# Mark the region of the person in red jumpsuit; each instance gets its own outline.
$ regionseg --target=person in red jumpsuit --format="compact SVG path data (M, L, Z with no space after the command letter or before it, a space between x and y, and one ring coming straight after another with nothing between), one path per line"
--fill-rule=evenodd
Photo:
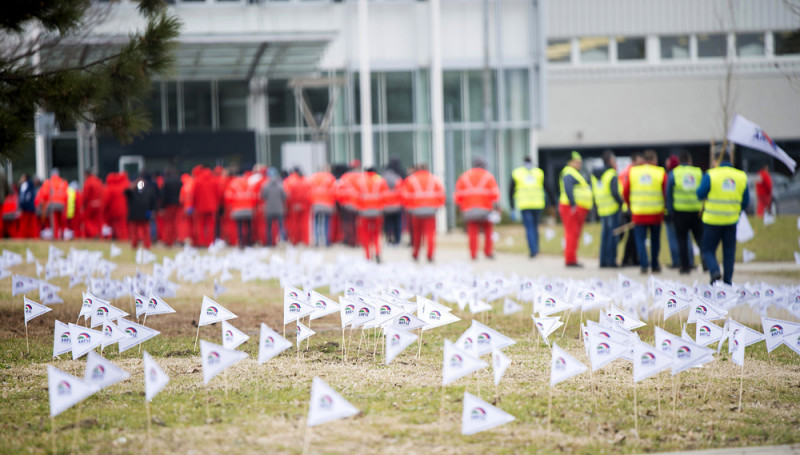
M769 164L763 165L758 174L758 179L755 185L757 200L757 214L759 217L763 217L765 211L770 211L771 202L772 198L773 184L769 169Z
M124 193L128 186L128 179L126 174L122 173L109 173L106 178L106 185L103 202L103 210L105 221L112 229L112 238L124 241L128 239L128 224L127 219L128 211L127 202Z
M293 173L284 180L284 190L287 196L287 217L286 227L290 242L295 245L299 243L309 245L310 203L310 195L311 189L307 179L303 175L299 168L296 168Z
M53 168L49 179L45 180L36 196L36 205L41 208L41 212L46 219L49 220L49 224L53 231L53 239L61 240L67 219L66 215L68 192L68 185L67 181L61 178L57 168Z
M214 241L215 229L216 224L215 219L218 209L219 198L216 177L210 169L203 167L199 167L195 175L194 196L194 213L195 235L195 244L203 247L207 247Z
M370 168L360 174L355 183L357 193L358 229L358 236L363 246L368 260L372 258L371 249L374 248L376 262L381 263L380 255L381 251L380 242L380 235L382 228L386 194L389 190L386 181L378 174L374 168Z
M103 201L104 187L102 182L91 170L87 170L83 190L83 199L84 229L87 238L98 238L101 233L101 229L104 222L103 217Z

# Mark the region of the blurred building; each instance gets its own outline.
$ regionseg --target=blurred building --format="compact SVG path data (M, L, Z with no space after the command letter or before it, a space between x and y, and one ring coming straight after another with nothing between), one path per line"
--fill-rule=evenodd
M258 1L252 0L172 0L171 10L184 22L175 77L156 82L148 105L154 122L150 133L125 146L110 138L93 135L90 126L51 135L46 161L76 175L81 164L97 167L101 174L126 166L134 169L142 163L155 172L171 161L185 170L197 163L249 166L257 161L278 167L294 166L281 155L284 142L324 141L330 163L343 163L355 158L381 166L396 156L406 166L425 160L451 184L477 153L485 156L505 191L512 170L528 153L537 156L552 188L570 150L576 149L591 157L610 147L622 155L645 148L656 148L663 157L682 148L691 150L700 164L707 163L710 141L723 139L727 117L737 112L762 125L777 143L797 159L800 154L800 15L782 0L527 0L491 0L487 7L479 0L378 0L366 2L366 45L359 32L359 3L319 0ZM138 25L133 3L123 0L113 6L100 34L118 34ZM104 52L104 45L93 42L58 50L59 58L84 58ZM370 125L365 125L361 95L361 74L370 74ZM489 69L488 125L485 120L483 88L486 49ZM441 99L431 96L436 69L441 64ZM737 154L747 167L762 157L745 152ZM440 60L430 36L439 29ZM368 52L368 71L363 73L361 52ZM440 5L440 21L430 18L434 5ZM33 166L28 155L14 170ZM371 129L371 141L362 140L362 131ZM431 114L441 101L440 116ZM486 26L489 46L483 46Z

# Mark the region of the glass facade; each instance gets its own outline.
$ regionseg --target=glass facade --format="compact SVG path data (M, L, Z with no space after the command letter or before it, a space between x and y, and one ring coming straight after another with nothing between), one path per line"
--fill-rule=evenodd
M765 54L765 37L764 33L742 33L736 35L736 55L740 57L763 57Z
M546 53L548 62L552 63L569 62L571 54L571 40L567 39L550 39L548 41Z
M703 58L726 58L727 41L727 36L723 34L715 34L705 35L706 34L697 36L698 57Z
M800 30L795 30L793 31L787 31L775 32L773 36L774 38L774 52L776 56L800 55Z
M616 38L617 46L617 57L619 61L636 60L644 60L646 57L646 46L644 37L625 37L619 36Z
M586 37L580 38L578 42L580 51L580 59L581 63L600 63L609 61L609 47L610 39L607 37Z
M688 60L690 56L689 36L668 36L660 37L660 54L662 60Z

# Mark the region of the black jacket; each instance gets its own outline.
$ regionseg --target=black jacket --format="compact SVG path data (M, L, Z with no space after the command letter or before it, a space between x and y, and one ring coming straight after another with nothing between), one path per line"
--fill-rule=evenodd
M173 205L180 205L180 193L182 186L181 177L172 175L174 176L165 176L164 179L163 188L161 188L160 201L161 207L165 207Z
M154 185L145 183L141 189L138 188L139 180L134 182L132 187L125 190L125 194L128 204L128 221L146 221L150 219L157 207L157 193Z

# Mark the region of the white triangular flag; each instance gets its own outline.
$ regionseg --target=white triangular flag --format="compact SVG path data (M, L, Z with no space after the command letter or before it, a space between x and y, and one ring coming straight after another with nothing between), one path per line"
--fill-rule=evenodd
M742 252L743 259L743 263L747 263L751 262L756 259L756 254L753 252L747 249L743 249Z
M287 299L285 296L284 303L284 325L288 324L315 312L315 307L306 303L304 298L302 300L291 297Z
M461 431L463 435L471 435L514 421L515 417L469 393L465 391L463 400L462 421L462 429Z
M148 250L141 248L139 248L136 253L135 260L136 264L145 265L156 260L156 255Z
M451 312L442 311L438 308L433 308L428 306L425 313L421 314L418 313L419 318L427 324L423 328L423 330L427 330L446 325L461 320L460 318L450 313Z
M794 254L794 258L797 265L800 265L800 252L795 251Z
M97 297L89 292L83 292L82 295L83 301L81 309L78 318L82 316L87 319L91 317L93 308L95 308L95 302L98 301L102 302L106 304L110 304L111 303Z
M64 254L64 252L58 248L51 244L48 247L48 264L56 259L58 259L63 258Z
M704 298L699 296L695 296L692 306L687 319L687 323L691 323L696 322L697 318L700 317L710 321L724 318L727 314L727 310L724 309Z
M292 343L270 328L265 324L261 322L260 340L259 344L258 361L259 364L263 364L275 356L292 346Z
M800 330L788 334L783 337L782 342L800 356Z
M723 337L723 328L698 316L696 323L696 332L695 339L697 343L702 346L707 346L714 343L714 342L721 341Z
M627 330L633 330L645 326L645 323L637 319L628 313L627 313L613 305L606 311L606 315L617 324L621 327Z
M169 305L160 297L152 290L151 290L149 294L148 303L146 311L146 315L151 316L151 315L164 314L175 313L175 310Z
M664 317L664 321L673 315L683 310L683 309L691 307L692 301L690 298L686 298L676 293L669 294L665 293L661 295L662 302L662 306Z
M215 301L204 295L202 300L201 309L198 321L198 326L203 326L231 319L237 317L237 316L217 303Z
M366 328L372 328L381 326L392 320L396 316L404 313L404 307L397 304L392 303L379 299L375 299L374 302L376 310L376 317L364 326Z
M24 301L24 320L25 326L31 320L35 318L52 310L52 309L46 306L40 304L31 300L26 297L23 297Z
M737 322L729 318L727 327L728 333L729 350L727 352L732 353L733 336L740 331L746 332L744 338L739 340L744 343L745 346L749 346L758 342L765 340L765 336L764 334Z
M593 242L593 236L587 232L584 232L583 237L583 244L587 246L592 244Z
M426 326L425 325L425 322L420 319L411 313L405 313L395 317L384 325L384 327L390 327L394 329L409 331Z
M341 396L322 380L318 377L313 377L307 422L307 426L311 427L337 420L353 416L358 414L359 410Z
M50 408L50 416L54 417L91 395L97 390L94 387L80 379L62 371L52 366L48 365L48 385Z
M208 383L211 379L227 368L247 357L247 354L241 351L225 349L224 347L201 339L200 344L201 361L203 370L204 385Z
M509 346L516 344L514 340L473 319L471 326L461 336L456 342L456 346L471 354L479 357L494 350L501 350Z
M771 318L763 317L762 315L762 327L767 347L769 353L780 345L785 335L800 330L800 323L793 322Z
M351 322L351 326L355 328L363 325L375 319L377 311L373 306L364 302L357 302L355 313L355 316Z
M560 321L560 316L556 317L543 317L537 318L532 315L533 320L534 324L542 338L549 347L550 345L548 338L550 334L551 334L560 327L563 326L564 323Z
M739 331L733 335L732 340L732 360L735 364L744 367L745 341L745 332Z
M473 372L488 366L488 364L482 360L469 354L458 348L449 340L445 339L442 376L442 385L445 386Z
M314 335L316 332L302 324L299 319L296 322L296 343L300 344L299 343L304 340Z
M145 350L143 355L144 361L145 390L146 400L150 401L168 384L169 380L168 376L148 353Z
M745 243L753 238L755 234L747 216L744 211L742 211L739 218L738 222L736 226L736 241L739 243Z
M119 351L120 353L144 342L160 334L161 332L127 320L123 318L117 321L116 326L129 335L129 338L123 339L119 341Z
M35 257L29 248L26 248L26 262L30 264L36 262L36 258Z
M588 337L589 356L592 366L592 370L596 371L611 362L629 353L631 349L629 345L617 342L611 339L593 335L591 332Z
M121 255L123 250L112 243L111 242L110 249L110 257L113 258Z
M677 339L672 340L678 342L673 345L674 354L671 367L673 376L687 369L700 365L709 361L713 360L713 350L700 345L682 337Z
M655 348L662 352L674 357L677 347L680 342L680 337L670 333L656 326L655 329L655 340L656 338Z
M504 354L498 350L494 350L492 353L492 364L494 380L495 385L498 386L505 372L510 365L512 361Z
M640 341L634 344L633 355L633 374L634 382L639 382L662 371L667 369L671 366L673 359L671 355L646 343Z
M107 318L111 320L117 320L128 316L128 313L114 306L107 302L100 299L95 299L93 302L93 307L91 313L91 327L95 327L101 325L105 320Z
M43 281L40 281L39 292L40 299L43 305L48 305L59 304L64 303L64 301L49 284Z
M71 335L71 347L73 360L79 358L96 347L101 347L104 336L102 332L70 323L69 326L69 331Z
M39 280L29 277L18 275L12 275L12 296L15 296L19 294L24 294L36 290L38 287Z
M130 378L130 374L95 352L91 350L88 354L85 368L84 381L99 390Z
M343 328L352 323L356 316L356 309L355 309L357 302L348 298L340 296L339 298L340 312L342 327Z
M242 344L247 341L250 337L226 321L222 321L222 334L223 346L227 349L235 349Z
M546 240L546 241L550 241L555 238L556 234L556 232L553 228L547 227L544 230L544 236Z
M415 334L402 330L395 329L391 327L384 327L385 341L385 365L389 365L398 354L399 354L411 344L419 337Z
M148 305L148 299L142 295L134 292L134 302L135 306L136 318L138 318L142 315L146 313Z
M71 336L68 324L55 320L53 351L53 358L71 351Z
M563 381L585 372L588 368L561 348L554 342L552 347L551 368L551 373L550 386L552 387Z
M522 305L514 301L509 298L505 298L503 306L503 315L509 315L514 314L522 310Z
M775 217L771 214L769 212L765 211L763 216L763 220L764 226L768 226L773 224L775 221Z
M548 316L569 309L571 305L567 301L548 292L543 291L536 297L540 299L537 307L540 316Z
M316 291L311 290L311 298L310 303L316 309L310 316L311 320L320 318L340 311L340 305Z
M102 345L103 349L108 346L130 337L125 331L112 322L110 318L106 317L102 325L103 338Z

